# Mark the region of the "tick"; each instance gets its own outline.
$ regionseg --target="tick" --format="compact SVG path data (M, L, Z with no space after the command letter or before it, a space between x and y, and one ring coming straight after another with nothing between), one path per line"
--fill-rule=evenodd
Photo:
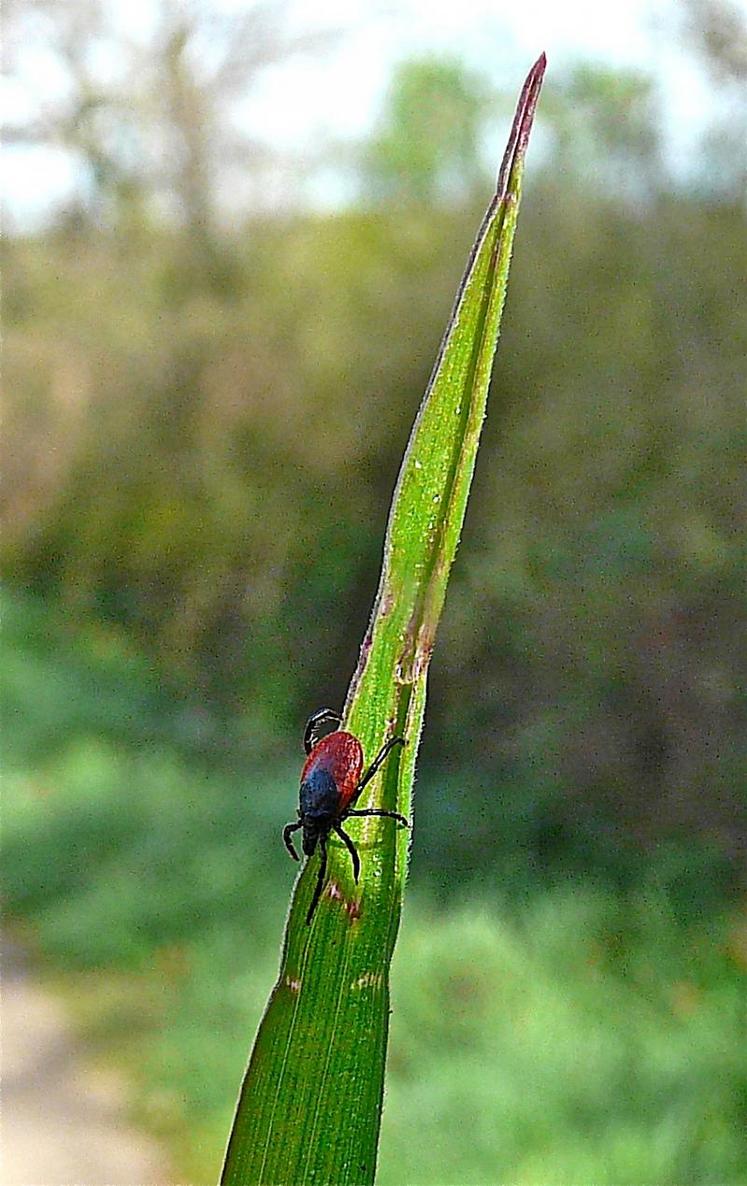
M341 717L331 709L320 709L309 718L304 735L304 748L308 755L302 771L299 795L298 820L285 826L282 838L293 859L300 860L291 838L297 830L302 829L302 848L305 856L311 857L319 845L320 863L314 892L305 923L310 924L324 886L327 864L327 839L333 831L344 843L350 854L355 882L359 880L360 858L354 843L341 824L351 816L379 816L393 819L403 826L410 827L408 820L402 814L382 809L356 809L354 805L363 790L379 770L394 746L405 744L403 737L394 736L384 744L366 772L362 774L364 758L361 742L353 735L339 729ZM334 731L320 738L320 731L326 724L334 724Z

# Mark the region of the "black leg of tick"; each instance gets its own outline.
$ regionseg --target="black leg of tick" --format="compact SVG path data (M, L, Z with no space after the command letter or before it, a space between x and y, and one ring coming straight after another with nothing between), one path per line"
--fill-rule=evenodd
M354 880L357 883L359 879L360 869L360 860L358 852L352 840L342 828L338 824L333 826L335 832L344 842L350 854L352 860Z
M386 742L357 786L355 793L351 801L355 802L365 787L376 774L391 751L396 745L405 745L405 740L401 737L393 737Z
M398 813L382 809L353 809L346 812L346 816L376 816L390 818L394 819L401 824L409 828L410 824L406 817Z
M290 823L285 826L283 830L283 841L291 856L298 862L299 858L291 838L292 833L298 830L303 826L301 822Z
M333 724L337 729L342 721L339 714L330 708L324 708L317 711L310 716L307 722L304 734L304 750L308 754L319 739L319 731L325 724Z
M326 836L319 836L320 861L319 870L312 900L306 918L306 925L310 924L323 889L326 873L327 862L326 841Z

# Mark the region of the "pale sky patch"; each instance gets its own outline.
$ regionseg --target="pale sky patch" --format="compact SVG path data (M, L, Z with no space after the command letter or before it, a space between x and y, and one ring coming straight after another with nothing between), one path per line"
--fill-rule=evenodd
M294 55L266 71L236 113L238 125L278 150L312 159L324 144L362 139L371 130L395 63L428 52L453 55L482 73L495 89L517 93L527 69L543 49L548 55L547 89L572 63L583 60L640 70L653 76L661 95L662 129L673 169L685 172L689 155L712 111L712 96L698 62L683 47L678 33L682 12L675 0L621 0L604 6L590 0L461 0L457 5L435 5L432 0L401 0L397 5L369 0L355 5L338 0L317 0L315 4L299 3L289 10L288 25L292 30L341 30L329 48L313 56ZM5 153L4 198L14 224L32 228L76 183L75 167L61 152L9 148ZM61 83L54 64L30 47L24 58L24 86L8 86L4 98L6 112L20 114L29 101L22 88L51 96ZM117 9L117 20L136 38L152 25L154 10L151 0L132 0ZM245 0L214 0L216 8L237 9Z

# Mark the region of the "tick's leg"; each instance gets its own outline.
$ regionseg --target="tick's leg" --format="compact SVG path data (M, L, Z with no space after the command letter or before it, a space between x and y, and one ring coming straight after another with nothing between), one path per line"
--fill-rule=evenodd
M398 813L382 809L351 809L344 814L347 816L376 816L394 819L401 824L409 828L410 824L406 817Z
M307 925L310 924L317 905L322 892L326 874L327 859L326 846L326 836L319 836L320 860L319 870L312 900L307 914L306 921Z
M386 759L393 748L397 745L405 745L405 740L401 737L391 737L384 745L359 783L353 796L350 802L355 802L365 787L376 774Z
M359 879L360 867L360 859L356 848L352 840L340 825L334 825L334 831L344 842L350 854L353 867L354 881L357 883Z
M299 857L290 836L296 831L302 827L302 822L288 823L283 830L283 841L291 856L298 862Z
M310 716L307 722L304 734L304 750L308 754L319 739L318 735L320 728L327 724L334 724L335 728L338 728L341 722L341 718L339 714L333 710L328 708L324 708L317 711Z

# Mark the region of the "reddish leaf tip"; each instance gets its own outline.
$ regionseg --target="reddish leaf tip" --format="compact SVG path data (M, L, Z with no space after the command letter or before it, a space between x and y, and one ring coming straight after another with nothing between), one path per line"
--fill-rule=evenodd
M497 192L498 201L506 197L511 173L515 164L525 153L533 121L546 66L546 56L544 51L531 68L526 78L518 101L506 150L498 177Z

